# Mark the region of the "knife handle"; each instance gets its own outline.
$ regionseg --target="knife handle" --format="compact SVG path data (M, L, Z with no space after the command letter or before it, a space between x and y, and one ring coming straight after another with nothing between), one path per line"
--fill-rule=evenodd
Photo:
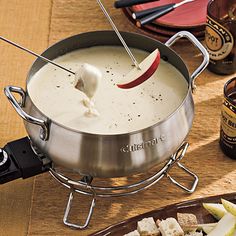
M171 6L166 6L163 8L154 12L149 15L145 16L139 20L138 20L136 24L139 28L140 27L151 22L156 19L170 12L175 9L175 4Z
M120 1L115 1L114 3L114 7L117 8L122 8L131 6L139 4L148 3L148 2L159 1L157 0L118 0Z
M168 7L176 5L173 3L169 3L171 4L168 4L152 8L151 8L144 10L136 12L133 13L132 16L133 19L139 19L150 14L160 10L166 9Z

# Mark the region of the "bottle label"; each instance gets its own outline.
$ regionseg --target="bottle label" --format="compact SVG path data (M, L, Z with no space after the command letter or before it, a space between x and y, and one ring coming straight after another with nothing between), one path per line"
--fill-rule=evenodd
M225 98L222 109L221 118L221 127L223 132L222 133L222 138L228 143L234 145L236 145L236 107Z
M207 17L206 32L205 37L205 41L207 49L212 60L221 60L228 56L232 50L234 45L234 39L231 33L225 28L217 22L208 16Z

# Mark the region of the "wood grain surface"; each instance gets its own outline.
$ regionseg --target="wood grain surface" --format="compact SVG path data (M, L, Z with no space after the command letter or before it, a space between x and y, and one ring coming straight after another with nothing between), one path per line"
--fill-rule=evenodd
M15 236L32 235L87 235L109 225L162 206L189 199L232 192L236 191L236 161L230 159L223 155L218 145L223 83L233 76L218 76L206 70L197 79L198 89L194 95L195 105L195 116L194 123L188 138L190 145L186 156L182 162L200 177L200 181L196 192L190 195L170 183L168 179L164 178L156 185L146 191L130 197L106 199L98 199L93 217L88 229L81 231L71 229L63 225L62 219L69 192L55 181L48 173L38 176L34 179L16 181L0 187L0 236L11 235ZM110 26L94 1L88 0L81 1L75 0L38 0L32 1L28 0L1 0L0 21L1 34L39 52L51 44L63 38L82 32L106 29L110 29ZM13 84L24 87L26 74L33 60L32 57L0 42L0 78L1 92L5 85ZM0 93L1 101L1 130L0 143L2 147L6 142L20 137L26 134L21 120L12 109L2 93ZM200 65L201 57L198 51L190 44L177 44L174 48L185 60L191 72ZM71 221L81 223L85 219L88 209L90 199L81 195L77 195L73 203L73 209L70 217ZM120 30L138 32L136 28L128 21L121 11L112 8L113 1L103 0L104 4L108 8L111 15ZM190 184L191 180L180 169L174 168L170 173L180 180ZM134 180L134 176L129 178L100 180L98 181L111 184L124 183Z
M49 27L51 10L51 0L38 0L34 1L24 0L0 0L0 35L10 39L40 53L44 48L48 46ZM25 80L29 67L35 58L9 45L0 40L0 125L0 148L8 142L26 135L22 121L16 114L3 94L3 88L8 85L25 86ZM27 235L30 216L30 211L34 179L33 178L23 181L19 180L6 185L0 186L0 236L6 236L10 235L15 236Z

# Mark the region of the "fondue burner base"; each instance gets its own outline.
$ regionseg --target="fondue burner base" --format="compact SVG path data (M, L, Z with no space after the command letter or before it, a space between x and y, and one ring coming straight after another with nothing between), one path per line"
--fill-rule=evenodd
M128 196L147 189L155 184L165 176L174 184L189 193L194 192L198 183L198 176L192 172L179 162L183 158L189 145L186 141L179 148L176 153L171 156L161 169L147 178L139 178L138 182L120 186L104 186L92 184L93 178L92 176L83 176L79 182L69 178L65 175L61 174L54 166L50 159L39 153L37 151L33 146L28 137L24 138L7 143L3 148L0 148L0 185L19 178L23 178L24 179L44 172L49 171L56 180L64 186L70 189L69 197L63 219L64 224L70 227L78 229L83 229L87 227L91 219L97 198L104 198ZM87 218L84 224L80 225L81 224L70 223L68 220L73 200L75 193L78 193L92 197L92 199ZM175 180L169 173L171 169L174 165L178 167L188 174L193 180L192 186L189 188Z
M155 184L165 176L173 183L188 193L194 192L196 188L198 183L198 179L197 175L192 172L179 162L184 156L189 145L187 142L184 142L175 154L173 154L161 170L149 177L145 179L138 182L127 185L119 186L100 186L92 184L93 177L89 176L85 176L79 181L75 181L67 177L59 172L54 168L50 168L50 174L60 183L64 186L70 189L69 199L66 207L63 219L64 224L70 227L78 229L83 229L88 226L92 216L96 201L98 197L102 198L119 197L131 195L147 189ZM75 192L92 197L92 199L87 218L84 224L77 224L69 222L68 219L70 212ZM171 168L175 165L181 169L193 178L193 182L191 188L185 186L174 179L169 173Z

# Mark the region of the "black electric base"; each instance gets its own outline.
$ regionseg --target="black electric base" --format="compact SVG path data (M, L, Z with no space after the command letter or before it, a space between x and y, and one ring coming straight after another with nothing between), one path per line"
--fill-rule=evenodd
M23 179L34 176L49 170L51 164L50 160L43 156L37 155L33 150L30 144L30 141L28 137L23 138L7 143L4 148L0 149L0 185L10 181L14 180L18 178L23 178Z

